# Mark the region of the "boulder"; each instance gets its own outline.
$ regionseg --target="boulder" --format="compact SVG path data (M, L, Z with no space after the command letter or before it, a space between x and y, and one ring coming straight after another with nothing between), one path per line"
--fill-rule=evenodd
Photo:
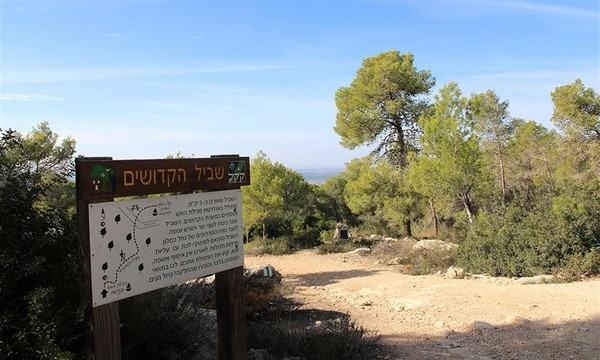
M261 265L256 267L246 268L244 272L244 282L246 293L246 313L249 314L255 313L263 309L277 296L281 293L281 286L282 278L281 274L274 269L271 265Z
M246 310L246 314L253 314L265 308L274 298L280 294L282 277L271 265L262 265L244 269L244 279ZM197 307L209 309L216 309L216 302L215 279L214 275L201 279L191 280L179 286L184 286L186 289L183 296L194 298L193 302Z

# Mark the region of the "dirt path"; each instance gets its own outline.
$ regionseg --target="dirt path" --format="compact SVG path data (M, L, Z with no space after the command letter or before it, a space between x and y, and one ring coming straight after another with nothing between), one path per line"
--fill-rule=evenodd
M307 309L333 310L350 314L359 325L380 335L382 345L390 350L390 359L600 359L600 279L574 283L554 284L522 285L511 279L497 278L446 279L441 276L411 276L402 274L393 268L376 265L375 260L369 256L342 254L318 255L313 251L303 251L292 255L280 256L246 257L246 266L270 264L284 276L284 283L292 298Z

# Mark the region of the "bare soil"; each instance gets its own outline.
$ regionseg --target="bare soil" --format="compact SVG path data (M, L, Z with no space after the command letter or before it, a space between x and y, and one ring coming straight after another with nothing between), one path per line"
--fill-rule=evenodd
M600 359L600 278L579 282L523 285L513 279L478 276L461 279L448 279L439 275L413 276L402 274L397 267L378 265L371 255L343 254L319 255L312 249L290 255L280 256L246 256L246 266L269 264L282 274L289 297L304 310L314 309L347 313L361 326L378 334L387 359L480 359L532 359Z

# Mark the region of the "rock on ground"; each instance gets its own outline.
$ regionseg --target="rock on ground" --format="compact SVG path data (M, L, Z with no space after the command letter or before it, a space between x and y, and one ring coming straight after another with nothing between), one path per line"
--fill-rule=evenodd
M449 279L463 279L465 276L465 270L459 267L450 266L447 271L445 277Z
M259 265L244 269L244 279L246 310L247 315L255 313L265 308L274 298L280 294L282 277L280 273L274 269L271 265ZM195 305L200 308L212 309L216 309L216 302L215 279L214 275L201 279L191 280L180 286L185 286L186 290L185 297L192 297Z

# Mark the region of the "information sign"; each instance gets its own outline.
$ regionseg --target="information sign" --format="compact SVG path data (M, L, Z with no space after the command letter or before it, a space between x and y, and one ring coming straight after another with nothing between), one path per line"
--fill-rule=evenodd
M194 194L89 204L89 226L92 299L94 307L192 279L243 266L243 251L241 190L236 189Z

